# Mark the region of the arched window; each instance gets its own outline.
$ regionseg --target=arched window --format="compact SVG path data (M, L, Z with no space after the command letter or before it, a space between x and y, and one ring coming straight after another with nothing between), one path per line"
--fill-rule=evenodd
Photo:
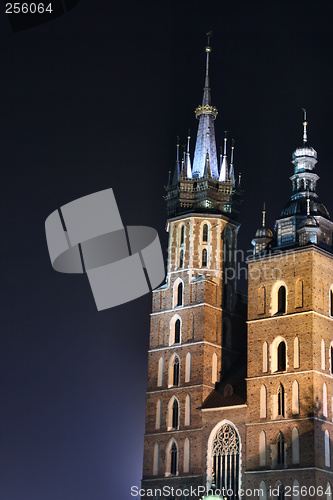
M266 435L264 431L261 431L259 435L259 464L261 467L266 466Z
M278 486L278 495L277 500L285 500L284 487L281 483Z
M177 474L178 464L178 450L176 442L172 439L167 446L166 459L166 475L175 475Z
M278 416L285 416L285 405L284 388L282 384L279 385L278 394Z
M184 240L185 228L184 224L182 224L180 234L180 245L183 245L184 244Z
M260 391L260 418L267 418L267 390L265 385L262 385Z
M229 496L228 498L233 499L238 498L238 494L240 471L240 443L238 434L235 428L230 423L224 423L219 429L216 434L213 444L212 457L213 455L213 471L218 491L223 488L227 489L229 488L234 492L233 496Z
M299 359L299 337L295 337L294 342L294 367L295 369L299 368L300 364Z
M281 341L278 346L277 351L277 371L285 371L286 369L286 345L284 341Z
M328 416L327 407L327 386L325 382L323 385L323 416L326 417Z
M298 480L296 478L293 482L293 489L292 500L301 500L300 493L300 485Z
M286 290L285 286L281 285L278 291L278 308L277 312L281 314L286 312Z
M333 291L331 288L330 293L330 316L333 316Z
M167 429L170 430L178 429L179 425L179 405L178 401L174 396L169 402L168 406L167 425Z
M268 370L268 343L265 341L263 344L263 371L265 374Z
M330 467L330 441L329 434L328 430L325 430L325 465L326 467Z
M180 325L181 327L180 321L178 318L175 323L174 344L175 343L180 343Z
M185 398L185 426L189 426L191 422L191 398L189 394L187 394Z
M159 430L161 428L161 424L162 406L162 402L160 398L157 402L156 407L156 421L155 426L156 430Z
M216 353L213 353L212 360L212 383L214 384L218 381L217 364L217 357Z
M326 493L326 500L332 500L332 487L330 483L331 482L327 482L325 493Z
M202 251L202 267L207 267L207 250L205 247Z
M186 356L185 363L185 383L186 383L190 382L191 378L191 353L188 352Z
M190 471L190 442L189 438L186 438L184 444L184 463L183 472L185 473L189 473Z
M183 268L184 264L184 253L183 249L181 249L179 255L179 268Z
M280 431L277 437L277 464L280 465L284 465L285 461L284 439L284 437L281 431Z
M177 292L177 306L182 306L183 304L183 284L181 281L178 285Z
M266 483L263 481L261 481L259 487L259 500L267 500L267 490Z
M295 380L292 385L292 414L294 415L299 414L299 385L297 381Z
M331 342L330 349L330 373L333 374L333 346Z
M325 343L324 339L321 339L321 369L324 370L325 370Z
M178 386L179 384L179 371L180 361L178 356L177 355L173 355L170 360L169 365L168 388L169 387Z
M292 464L299 464L299 432L297 428L295 426L292 430Z
M208 225L206 224L203 225L202 234L202 241L205 243L209 242L208 241Z
M158 373L157 386L160 387L163 385L163 379L164 363L164 359L162 356L159 360L158 365Z
M154 448L153 468L153 475L158 475L159 471L159 462L160 448L159 443L155 443Z

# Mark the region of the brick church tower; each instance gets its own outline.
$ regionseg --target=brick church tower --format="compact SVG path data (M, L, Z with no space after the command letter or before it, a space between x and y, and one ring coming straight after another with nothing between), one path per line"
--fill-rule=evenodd
M230 166L227 157L227 137L218 163L214 125L218 110L211 105L209 78L209 60L211 48L208 44L206 48L206 72L202 104L196 108L195 114L199 122L192 168L191 163L188 136L187 149L180 160L178 144L174 174L169 179L167 190L168 231L169 235L167 276L165 284L154 291L151 321L144 455L144 465L142 487L146 489L166 486L183 489L187 486L202 485L206 483L206 443L202 436L203 418L201 407L221 377L237 359L246 355L244 303L236 290L234 274L241 190L239 182L235 182L233 161L234 149L232 145Z
M238 292L235 278L238 222L242 191L239 183L235 182L232 145L230 165L227 158L227 137L218 162L214 126L217 109L211 105L209 78L209 61L211 50L209 43L206 49L206 74L202 104L194 110L199 122L193 164L190 158L189 137L186 151L180 159L178 144L175 170L167 185L168 230L169 234L167 278L165 284L154 291L151 321L142 488L146 498L200 499L206 489L215 488L216 495L229 499L294 500L309 499L332 500L333 369L333 224L326 208L318 199L316 185L319 178L315 171L317 153L307 142L307 121L304 115L302 146L294 151L291 199L282 211L273 231L266 227L264 209L262 223L253 240L253 256L248 259L248 305ZM246 337L246 306L248 321Z

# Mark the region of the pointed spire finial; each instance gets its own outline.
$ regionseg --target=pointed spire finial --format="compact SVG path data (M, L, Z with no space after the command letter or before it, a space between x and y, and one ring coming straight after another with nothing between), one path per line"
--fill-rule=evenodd
M234 151L235 147L234 149L235 140L233 139L232 139L231 155L231 165L233 165L234 155Z
M226 148L227 146L227 137L228 131L224 131L224 156L228 155L227 154Z
M303 112L303 144L306 144L307 140L307 126L308 124L306 114L306 109L304 108L302 108Z
M240 173L239 172L238 181L238 187L242 186L241 185L241 178L242 174Z
M265 201L263 205L262 218L262 227L265 228L265 224L266 224L265 220L266 216L265 203Z
M210 40L211 35L212 37L213 32L211 31L207 33L206 33L208 40L207 45L205 49L206 53L206 65L205 84L205 89L208 89L209 87L209 54L212 50L212 49L209 44Z
M307 188L307 216L311 215L310 214L310 201L309 192L309 188Z

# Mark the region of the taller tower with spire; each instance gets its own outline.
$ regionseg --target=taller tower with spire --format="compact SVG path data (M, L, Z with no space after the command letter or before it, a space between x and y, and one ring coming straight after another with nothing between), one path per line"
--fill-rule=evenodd
M206 485L206 442L203 438L203 403L214 390L216 385L235 363L244 366L245 346L245 305L242 297L236 290L236 259L238 220L242 191L233 174L234 145L229 169L227 157L227 136L223 141L223 153L219 167L217 155L214 121L217 116L217 109L211 105L209 70L211 48L208 42L206 49L206 70L202 104L195 109L195 116L199 121L193 163L191 158L189 133L186 149L181 160L178 139L176 153L176 165L166 188L168 220L167 228L169 235L167 276L165 284L153 292L153 308L151 319L143 478L142 485L145 491L166 487L186 491L186 487ZM197 498L193 494L187 498Z

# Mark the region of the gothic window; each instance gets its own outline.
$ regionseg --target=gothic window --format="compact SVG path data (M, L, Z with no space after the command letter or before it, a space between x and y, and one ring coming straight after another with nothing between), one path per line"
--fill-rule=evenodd
M285 458L284 441L284 437L281 431L280 431L277 437L277 464L281 466L283 466L285 463Z
M278 493L277 500L285 500L284 487L281 483L278 486Z
M259 500L267 500L267 490L266 483L263 481L261 481L259 487Z
M163 385L163 377L164 363L164 359L162 356L159 360L158 365L158 375L157 386L160 387Z
M156 418L155 427L158 431L161 427L161 423L162 407L162 402L160 398L157 402L156 407Z
M183 472L185 473L189 473L190 471L190 442L189 438L186 438L184 444L184 463Z
M295 380L292 385L292 414L294 415L299 414L299 385L297 381Z
M285 286L281 285L278 291L278 308L277 312L281 314L285 313L286 311L286 290Z
M202 251L202 267L207 267L207 250L205 247Z
M179 423L179 405L178 401L174 396L169 402L168 406L167 425L167 429L170 430L178 429Z
M183 245L184 243L184 238L185 228L184 223L181 227L180 236L180 245Z
M285 371L286 369L286 345L284 341L281 341L278 346L277 351L277 371Z
M323 385L323 416L326 418L328 416L327 409L327 386L325 382Z
M279 385L278 394L278 416L280 416L284 417L285 415L285 405L284 388L282 384Z
M260 391L260 418L267 418L267 390L265 385L262 385Z
M326 496L326 500L332 500L332 487L330 483L328 481L327 483L325 492Z
M261 431L259 435L259 464L261 467L266 466L266 435L264 431Z
M299 432L296 426L292 430L292 464L299 464Z
M328 430L325 430L325 465L326 467L330 467L330 441L329 434Z
M173 366L173 386L178 386L179 384L179 359L176 355Z
M159 443L155 443L154 448L153 468L153 475L158 475L159 471L159 460L160 448Z
M333 316L333 291L331 288L330 293L330 316Z
M321 369L324 370L325 370L325 342L322 338L321 343Z
M175 328L174 339L174 343L180 343L180 321L178 318L175 323Z
M182 268L183 268L184 264L184 251L185 250L181 249L179 255L179 267Z
M190 382L191 378L191 353L188 352L186 356L185 363L185 383L186 383Z
M240 472L240 443L238 434L236 430L232 425L225 423L218 430L213 443L213 449L212 453L213 457L213 470L217 489L229 488L233 491L233 495L228 497L230 499L234 499L238 497L238 492Z
M299 368L300 364L299 355L299 338L297 337L295 337L294 342L294 367L295 369Z
M330 349L330 373L333 374L333 346L331 342Z
M218 379L217 366L217 357L216 353L213 353L212 360L212 383L214 384L216 383Z
M170 455L171 455L170 472L171 474L175 475L177 472L177 446L175 442L173 442L171 446Z
M202 236L202 241L205 243L209 242L208 241L208 225L206 224L203 225Z
M265 341L263 344L263 371L265 374L268 370L268 343Z
M189 426L191 422L191 399L190 395L187 394L185 400L185 426Z
M177 292L177 306L182 306L183 304L183 284L181 281L178 285Z

